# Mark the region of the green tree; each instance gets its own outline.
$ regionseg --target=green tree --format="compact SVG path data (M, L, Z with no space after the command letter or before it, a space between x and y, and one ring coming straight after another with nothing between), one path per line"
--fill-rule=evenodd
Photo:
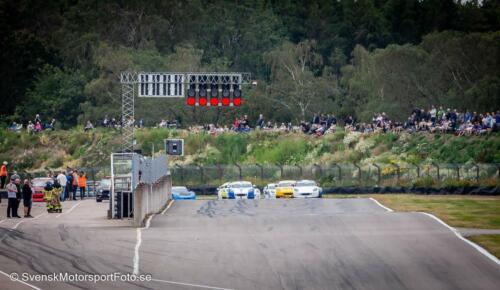
M36 78L33 88L28 91L26 100L17 108L16 112L19 118L25 122L28 120L33 120L36 114L40 114L43 122L50 122L51 118L54 118L65 128L76 125L78 116L81 111L80 103L85 99L84 91L84 87L87 81L86 77L78 71L65 71L47 64L39 73Z

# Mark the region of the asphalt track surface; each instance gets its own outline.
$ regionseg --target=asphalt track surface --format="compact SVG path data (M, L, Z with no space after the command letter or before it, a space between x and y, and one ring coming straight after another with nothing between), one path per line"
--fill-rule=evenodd
M45 273L59 272L82 273L133 273L136 248L138 272L151 274L154 281L142 283L106 282L92 283L28 282L39 289L463 289L500 289L500 266L460 239L449 229L430 217L420 213L390 213L370 199L317 199L295 200L269 200L177 201L163 214L156 215L151 219L149 228L138 231L128 226L128 221L110 221L105 218L107 203L97 204L92 200L64 203L65 211L62 216L44 214L40 206L36 211L37 219L26 220L18 225L21 219L0 221L0 271L8 274L12 272ZM12 282L4 275L0 274L0 289L33 289L18 282ZM142 241L137 249L139 232Z

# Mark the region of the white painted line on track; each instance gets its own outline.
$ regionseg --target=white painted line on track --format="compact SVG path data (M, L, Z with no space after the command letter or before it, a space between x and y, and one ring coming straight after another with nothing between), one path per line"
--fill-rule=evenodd
M13 230L17 228L20 224L24 222L24 220L22 220L20 221L11 228Z
M136 233L137 231L137 241L135 246L133 262L133 273L134 275L138 275L139 273L139 249L141 245L142 241L142 237L141 228L137 228Z
M170 208L174 201L175 200L171 200L167 206L162 212L161 214L164 215L166 211Z
M498 265L500 265L500 260L490 253L488 251L477 244L463 237L459 232L459 231L452 227L447 224L443 221L437 217L431 214L424 212L420 212L420 213L432 218L437 221L441 224L449 229L460 239L473 247L482 254L491 260Z
M133 266L133 274L138 276L139 272L139 253L140 247L142 243L142 231L143 229L147 229L150 227L150 223L152 219L156 214L152 214L147 220L145 226L146 227L137 228L136 232L137 234L137 240L134 251ZM171 200L165 209L161 212L162 215L169 209L173 202L173 200Z
M55 217L57 218L65 214L67 214L71 212L75 208L81 204L81 202L79 202L77 203L67 211L59 214Z
M142 229L146 229L149 228L150 224L150 220L154 217L155 213L147 219L145 227L137 228L136 233L137 231L137 241L135 246L133 262L133 274L135 275L139 275L139 250L142 243Z
M385 209L385 210L389 212L393 212L393 210L383 205L375 199L370 197L369 199L371 200L381 207Z
M225 290L233 290L235 289L216 287L212 286L202 285L196 284L186 283L171 281L156 279L151 279L151 281L161 282L164 283L178 285L191 287L208 289Z
M437 221L444 226L453 232L457 237L471 246L498 265L500 265L500 261L499 259L477 244L463 237L458 230L450 226L443 221L437 217L429 213L423 212L418 212L420 213L430 217ZM386 207L373 198L369 198L373 201L380 206L385 209L389 212L393 212L393 210L387 207Z
M8 277L10 281L13 281L21 283L33 289L38 290L42 290L42 289L35 286L31 284L25 282L18 279L13 280L11 277L11 275L4 272L0 270L0 274L2 274Z
M20 224L28 220L26 219L28 218L24 218L15 225L10 229L13 230L17 228ZM37 216L32 219L29 220L35 220L41 217L42 216L46 215L48 213L44 213L42 214L41 214Z

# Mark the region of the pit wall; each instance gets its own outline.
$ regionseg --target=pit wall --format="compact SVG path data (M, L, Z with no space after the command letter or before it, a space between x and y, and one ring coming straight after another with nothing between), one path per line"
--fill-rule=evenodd
M172 180L170 174L161 178L156 183L148 184L143 183L138 185L134 192L134 227L140 227L144 226L146 217L152 214L160 212L172 198L171 192L172 188Z

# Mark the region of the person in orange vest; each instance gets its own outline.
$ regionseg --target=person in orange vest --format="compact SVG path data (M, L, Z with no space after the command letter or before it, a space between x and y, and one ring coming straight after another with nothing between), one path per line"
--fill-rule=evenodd
M78 186L80 190L80 194L81 200L83 200L85 196L85 191L86 187L87 179L84 172L82 171L81 171L79 176L78 177Z
M8 174L7 169L8 162L6 161L4 161L0 168L0 176L1 184L0 188L3 189L6 185L7 178Z

